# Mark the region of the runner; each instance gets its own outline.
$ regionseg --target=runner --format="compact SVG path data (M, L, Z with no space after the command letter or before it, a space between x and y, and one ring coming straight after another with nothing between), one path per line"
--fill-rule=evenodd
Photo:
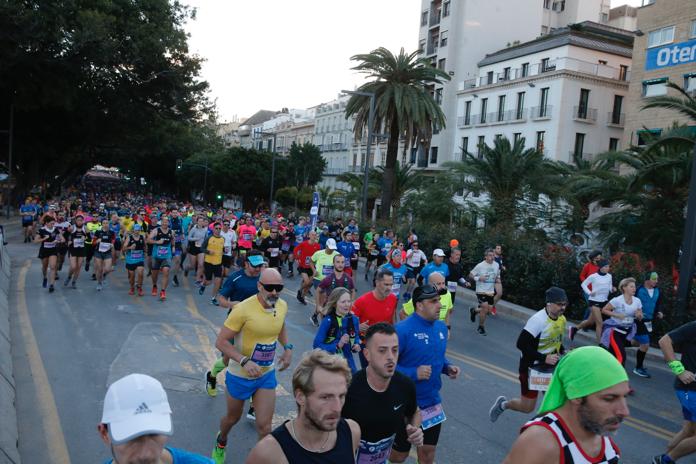
M142 287L144 271L145 243L145 238L142 233L142 226L139 224L134 224L131 231L127 232L123 245L123 250L125 253L126 266L130 286L129 295L134 295L136 288L138 296L143 296L144 292Z
M696 452L696 381L694 373L696 372L696 322L692 321L681 326L671 331L659 340L659 345L663 353L665 360L675 376L674 385L676 395L681 405L684 419L682 428L672 439L667 446L666 453L653 458L652 464L672 464L681 458ZM675 353L676 348L682 353L681 360L677 360Z
M328 298L334 289L339 288L344 288L348 290L351 297L352 302L355 298L355 286L353 280L345 271L345 259L343 255L334 252L333 259L333 267L332 272L325 277L319 284L317 288L317 304L316 311L317 317L322 316L326 314L325 305Z
M377 267L381 266L387 262L389 254L392 248L394 241L394 232L391 230L386 230L383 236L377 240L377 247L379 250L379 254L377 260Z
M230 228L231 224L229 219L224 219L222 223L222 228L221 235L224 239L224 248L222 261L223 273L223 278L226 278L229 274L234 261L233 257L237 241L237 236L235 231Z
M626 371L604 348L589 346L574 349L559 361L539 411L539 416L526 423L503 464L589 464L600 463L615 464L619 462L620 451L609 435L617 431L621 423L629 414L626 398L629 390Z
M439 248L433 251L432 262L426 264L420 272L419 275L421 282L427 282L430 274L434 272L438 272L446 278L449 276L449 269L446 263L444 263L445 255L444 251Z
M358 269L360 253L360 242L358 232L354 232L349 235L350 239L350 243L353 245L354 251L350 259L351 277L356 278Z
M205 288L213 281L213 293L211 299L211 304L219 307L219 303L216 297L220 289L222 278L222 265L225 243L225 239L221 236L222 226L218 221L213 226L213 235L208 236L203 243L201 247L201 251L204 256L204 280L199 287L199 295L203 295Z
M196 274L196 281L200 284L203 280L204 256L201 251L202 244L207 237L208 231L207 232L206 219L202 216L198 216L195 220L195 224L189 231L187 236L188 244L187 252L188 258L188 264L183 275L188 276L189 271L194 270Z
M33 241L34 231L34 221L37 214L37 208L32 202L30 197L25 199L24 204L20 206L20 210L19 211L22 218L22 224L24 239L24 243L29 243Z
M95 248L94 257L95 271L97 283L97 291L101 291L106 282L106 278L112 269L112 249L115 238L115 234L110 230L108 218L101 221L102 226L100 230L96 231L93 235L93 245Z
M162 216L160 226L153 229L150 233L147 242L153 246L152 251L152 287L151 296L157 296L158 286L158 278L161 271L162 280L158 298L162 301L166 300L166 290L168 285L169 273L171 268L172 250L174 242L174 235L172 231L169 227L169 218L166 216Z
M392 325L385 323L376 323L367 330L364 350L369 366L355 374L349 387L342 413L342 417L355 420L361 428L361 440L356 461L378 464L405 462L408 457L410 445L420 447L423 443L423 432L420 427L421 419L416 400L416 386L410 378L396 370L399 349L398 338Z
M376 270L375 285L373 290L364 294L354 302L352 312L360 319L360 336L363 341L368 327L379 322L395 323L397 299L391 292L394 277L390 270L383 269ZM362 343L359 355L360 362L362 368L367 367L367 360L361 351L366 347Z
M476 283L476 293L478 304L477 308L470 307L470 318L472 323L475 323L477 312L479 316L478 334L486 336L485 325L486 316L490 311L494 301L495 284L500 280L500 268L498 264L494 259L494 251L488 248L485 252L485 259L474 267L469 275Z
M338 464L353 464L360 441L360 428L353 420L341 418L341 412L351 375L345 360L321 350L314 350L305 354L293 374L292 386L298 410L297 419L287 420L262 440L253 448L246 461L247 463L262 464L329 463Z
M599 259L597 263L599 270L595 273L587 277L581 284L582 289L588 297L588 301L590 308L589 317L575 327L569 327L569 340L573 340L578 330L586 329L595 326L597 344L600 343L602 335L603 317L601 310L606 304L609 299L609 294L617 289L613 288L612 275L609 273L610 269L609 261L605 259Z
M172 267L170 271L172 275L172 281L175 287L178 287L180 284L178 276L186 257L183 244L185 235L184 231L182 218L180 217L178 209L174 206L171 210L170 217L170 228L172 229L174 237L174 243L172 263Z
M385 269L392 272L394 278L391 290L399 302L401 296L401 290L406 282L407 278L408 268L404 265L402 265L402 254L400 249L395 248L390 251L389 256L389 262L381 267L381 269Z
M345 257L345 271L349 276L353 277L353 270L351 266L352 262L354 256L358 257L357 256L358 251L354 247L352 239L352 233L348 231L345 231L342 236L342 240L337 243L337 251Z
M85 245L88 235L86 228L84 224L84 219L82 215L77 215L74 220L75 224L71 226L68 232L68 246L70 265L70 271L64 283L66 287L72 278L72 288L76 288L76 282L81 270L82 262L86 254Z
M622 294L609 301L602 309L602 315L609 317L604 323L601 344L615 356L622 365L625 365L626 357L625 347L627 341L630 342L635 334L635 322L642 319L642 303L635 295L636 287L634 278L625 278L619 284L619 288Z
M316 289L323 279L328 276L333 272L334 262L334 256L339 254L336 250L337 246L335 240L330 238L326 243L326 247L322 250L318 251L313 254L309 263L313 274L313 285ZM313 313L310 317L310 321L315 327L319 327L319 317L318 319L320 304L320 291L317 289L315 300L315 309Z
M447 280L447 289L451 296L452 303L454 306L458 286L466 287L470 286L465 277L466 274L461 263L461 250L456 247L451 249L449 258L447 262L449 273Z
M408 270L407 275L407 286L406 291L404 294L404 299L408 301L410 298L412 292L416 285L416 279L425 265L427 264L427 258L424 252L419 247L419 243L416 239L410 243L410 248L407 252L406 259L406 265Z
M509 400L504 396L499 396L489 411L490 422L496 422L499 416L507 409L529 414L535 409L539 392L538 386L530 386L530 373L535 375L551 373L560 358L566 351L562 343L562 338L565 331L566 318L563 314L568 304L567 294L563 289L556 287L551 287L545 292L546 306L528 319L517 340L517 348L522 352L519 364L519 378L521 389L521 397Z
M294 232L294 224L291 220L286 227L283 219L279 231L281 243L281 251L280 268L282 269L283 265L287 263L288 269L287 277L291 277L295 276L290 258L292 257L292 246L295 241Z
M352 353L360 351L359 322L358 318L350 313L353 297L349 289L342 287L338 287L333 290L329 296L325 308L325 316L322 321L313 342L313 348L320 348L331 354L336 354L346 359L353 374L358 371Z
M280 270L281 249L282 243L278 233L278 226L274 226L270 228L268 236L262 239L259 248L264 254L269 262L268 266Z
M636 321L636 334L634 338L634 343L638 343L639 347L636 353L636 366L632 372L641 377L648 378L652 377L644 366L644 361L650 345L650 335L653 330L653 318L662 319L664 315L659 310L661 299L661 295L660 290L657 286L658 280L658 276L657 272L648 272L645 276L643 283L637 290L636 295L641 302L643 314L642 320Z
M231 359L226 376L227 396L227 411L220 422L220 426L212 456L217 464L224 464L228 433L241 417L245 401L252 397L256 415L256 429L260 439L270 433L275 403L275 389L277 385L274 362L277 340L284 346L284 351L279 360L279 370L284 370L290 365L293 345L288 342L285 321L288 306L279 296L283 288L282 276L274 269L265 269L261 274L258 285L258 294L238 304L228 317L217 338L216 347ZM231 344L230 339L235 339L235 344Z
M40 247L38 256L42 262L43 288L46 288L48 283L48 290L50 293L54 292L54 285L57 268L57 245L62 242L63 238L59 231L55 226L55 219L47 214L42 220L43 225L39 230L35 241L40 243Z
M449 363L445 355L447 347L447 329L444 323L438 320L441 305L439 292L432 285L424 285L414 289L413 298L416 310L413 315L395 326L398 337L399 353L397 370L415 382L416 388L417 403L421 413L421 426L424 431L423 438L423 445L417 448L418 462L422 464L432 464L435 460L436 448L443 423L446 419L440 395L442 384L441 375L446 375L453 380L457 378L460 372L459 368ZM397 449L407 453L410 449L410 443L397 443Z
M367 243L366 248L366 254L367 252L365 271L364 280L368 282L368 274L371 267L374 262L376 269L378 267L377 260L380 252L377 243L379 239L379 234L373 233L372 234L373 239Z
M57 258L57 272L62 271L63 266L68 250L68 245L69 231L71 228L71 223L65 219L65 212L61 211L56 214L56 227L63 238L63 240L57 246L58 253ZM57 273L56 280L60 279Z
M307 304L305 297L307 296L312 285L314 273L311 266L311 259L314 254L320 250L320 246L317 242L317 235L315 231L310 231L308 234L308 240L302 242L294 249L293 253L298 264L298 272L302 278L301 286L297 293L296 297L299 302L305 305Z
M109 230L114 233L114 243L112 249L112 262L114 266L117 264L121 249L122 243L122 231L121 222L117 214L111 214L111 220L109 224Z
M498 264L500 269L500 282L496 282L495 288L494 303L491 309L491 313L493 316L497 315L496 305L503 295L502 276L507 270L504 260L502 250L502 244L496 244L494 248L495 260Z
M93 258L94 254L96 250L96 245L94 242L94 234L102 228L100 220L97 216L93 216L90 220L86 225L86 227L88 234L88 238L86 242L86 251L85 268L85 272L88 272L90 267L90 263ZM92 273L92 280L96 280L96 274Z
M444 322L448 330L448 338L451 332L450 316L453 306L451 295L447 290L445 278L438 272L430 273L427 284L433 286L439 292L441 306L438 318L440 321ZM399 319L402 320L414 313L415 310L413 300L411 299L403 305L402 309L399 313Z

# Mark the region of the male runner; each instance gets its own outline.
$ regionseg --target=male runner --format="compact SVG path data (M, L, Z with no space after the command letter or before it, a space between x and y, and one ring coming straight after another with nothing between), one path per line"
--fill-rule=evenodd
M314 254L320 250L320 246L317 241L317 233L311 230L308 234L308 239L301 242L295 248L293 252L298 264L298 272L302 278L302 283L300 288L297 293L297 300L301 303L305 305L307 304L305 299L312 285L314 273L311 266L311 259Z
M645 276L644 282L637 290L636 295L641 302L643 313L643 318L636 321L636 334L634 338L634 343L638 343L639 347L636 353L637 361L633 373L641 377L648 378L652 377L644 366L644 361L650 345L650 335L653 330L653 318L662 319L663 315L659 310L661 301L660 297L661 295L660 290L657 286L658 280L658 276L657 272L648 272Z
M562 340L565 329L566 319L563 314L568 303L566 293L563 289L556 287L551 287L545 292L546 307L539 311L528 320L517 341L517 348L522 352L519 364L519 378L521 389L521 397L509 400L504 396L499 396L490 410L489 415L491 422L495 422L502 413L508 409L528 414L535 409L539 391L530 389L529 382L529 375L530 369L540 372L547 372L551 371L565 351Z
M438 319L446 324L448 331L448 337L451 332L450 316L453 305L451 295L447 290L445 279L440 273L435 272L430 274L427 283L435 288L440 295L441 308ZM399 319L402 320L414 313L415 309L413 300L411 299L403 305L402 309L399 313Z
M357 256L358 251L354 247L352 239L352 234L346 230L343 235L341 241L337 243L337 251L345 257L345 271L349 276L353 277L353 270L351 266L352 261L354 256Z
M470 307L470 318L472 323L475 323L477 312L479 316L478 334L486 336L485 325L486 315L489 313L494 302L495 284L500 281L500 268L498 264L494 259L494 251L491 249L487 249L484 256L484 260L476 265L471 271L469 275L476 283L476 294L479 306L476 308Z
M280 270L280 258L282 242L279 236L277 225L270 228L269 235L261 240L259 248L264 254L268 260L268 266Z
M24 204L20 206L20 214L22 218L22 224L24 236L24 243L29 243L33 240L34 230L34 220L37 213L37 209L35 205L31 203L31 198L29 197L25 199Z
M465 278L466 273L461 262L461 250L456 247L451 249L450 256L446 262L448 267L449 273L447 280L447 289L451 296L452 303L454 304L458 286L468 287L469 285Z
M334 256L340 254L336 251L337 247L335 240L331 238L326 241L326 247L322 250L318 251L313 254L309 263L313 274L313 285L316 289L322 280L333 272L334 262ZM319 327L319 313L317 312L320 305L319 301L321 292L317 290L315 299L315 309L313 313L310 317L310 321L315 327Z
M174 240L173 232L169 227L169 218L166 216L162 216L160 226L153 229L150 233L146 243L153 245L152 251L153 255L152 260L152 296L157 296L158 285L158 276L162 271L162 281L158 298L162 301L166 300L166 291L168 284L169 273L171 266L172 252L172 248Z
M676 391L676 395L682 407L684 422L682 428L672 439L668 445L666 453L655 457L651 463L656 464L671 464L681 458L696 452L696 380L695 376L696 370L696 322L692 321L683 325L663 336L659 341L659 345L663 353L665 360L675 376L674 387ZM677 360L675 353L675 348L682 352L681 360Z
M178 276L181 269L183 260L185 260L185 251L183 245L185 235L182 218L180 217L178 209L174 206L171 211L170 222L170 228L172 229L174 236L174 243L172 263L171 273L173 274L172 281L175 287L180 286Z
M109 220L104 218L101 222L102 226L100 230L96 231L93 236L93 245L96 249L94 253L95 265L95 271L97 283L97 290L101 291L108 275L112 269L112 249L115 238L115 234L109 229Z
M424 431L423 446L417 448L418 462L422 464L432 464L435 460L436 449L442 425L446 418L440 395L440 390L442 386L441 375L446 375L453 380L457 378L460 372L459 368L449 363L445 355L447 347L447 329L444 323L438 320L441 306L439 293L436 288L430 285L424 285L414 289L413 298L416 309L415 314L395 326L398 335L399 351L397 370L415 382L418 407L421 414L421 427ZM397 443L397 449L408 453L411 443Z
M427 264L427 258L424 252L419 247L419 242L416 240L410 244L410 248L407 252L406 259L406 265L408 270L407 275L407 288L403 298L407 300L411 298L411 293L416 285L416 279L419 275L424 265Z
M145 249L145 239L141 232L142 228L140 224L134 224L131 230L127 232L123 245L123 249L125 253L126 268L128 273L128 277L130 285L129 295L134 295L137 287L138 296L143 296L144 292L142 287L143 281Z
M233 256L237 241L237 236L235 231L230 228L231 224L229 219L224 219L222 223L222 230L220 235L224 238L224 246L222 262L223 272L223 277L225 278L229 275L233 262Z
M629 392L628 378L622 366L608 351L596 346L587 346L572 350L559 361L537 416L522 427L521 435L517 439L502 464L589 464L600 463L615 464L619 462L619 450L609 435L618 431L621 423L629 414L626 398Z
M221 235L222 225L218 222L213 225L213 234L207 237L201 247L201 251L204 255L204 279L199 288L199 295L203 295L205 288L213 281L213 292L210 303L218 307L219 303L216 298L222 281L222 263L225 243L225 239Z
M353 279L345 272L345 258L342 254L335 253L333 257L333 271L323 279L319 284L317 290L317 306L315 314L325 315L324 306L330 294L335 288L343 287L351 291L351 301L355 300L355 287Z
M275 389L277 385L274 362L277 342L282 344L284 351L279 360L279 369L284 370L290 365L293 345L288 342L285 320L287 312L287 303L278 297L283 290L283 279L277 270L271 268L262 271L258 285L258 294L238 304L230 314L221 329L216 342L216 347L231 359L226 376L227 396L227 411L220 422L220 426L212 456L217 464L224 464L228 433L241 417L245 401L252 397L256 415L256 429L260 439L270 433L275 404ZM230 343L230 339L235 339L235 344Z
M392 248L394 240L394 232L390 230L387 230L382 237L377 240L377 246L379 250L379 254L377 260L377 265L378 267L382 265L387 262L389 254Z
M419 274L419 275L423 282L427 282L429 275L433 272L438 272L446 278L449 276L449 269L446 263L444 263L445 255L444 251L439 248L433 251L432 261L423 267Z
M68 276L65 280L64 284L66 287L72 278L72 288L76 288L76 282L81 270L82 262L86 254L85 245L88 234L84 223L84 219L82 215L76 215L73 223L68 232L68 246L70 265L70 270Z
M341 411L352 372L344 359L336 355L331 355L319 348L305 354L295 370L292 381L293 391L298 409L297 418L286 421L275 429L254 447L246 460L247 464L288 464L313 463L354 464L356 451L360 443L361 429L353 420L341 418Z
M408 268L402 264L402 253L398 248L394 248L389 254L389 261L380 268L392 271L394 279L393 278L392 292L396 297L398 302L401 296L401 289L407 280Z
M367 462L379 464L404 462L408 456L408 449L397 449L400 444L406 443L418 447L423 444L423 432L420 427L421 419L416 400L416 391L414 381L396 370L399 347L396 332L392 325L385 323L376 323L367 330L364 353L369 363L367 367L355 374L349 387L341 417L354 420L360 425L361 433L360 447L358 453L357 462Z

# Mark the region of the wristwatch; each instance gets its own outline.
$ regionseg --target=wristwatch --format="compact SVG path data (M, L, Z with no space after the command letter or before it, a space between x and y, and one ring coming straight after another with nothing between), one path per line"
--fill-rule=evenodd
M284 350L292 350L294 347L294 345L290 343L283 345Z

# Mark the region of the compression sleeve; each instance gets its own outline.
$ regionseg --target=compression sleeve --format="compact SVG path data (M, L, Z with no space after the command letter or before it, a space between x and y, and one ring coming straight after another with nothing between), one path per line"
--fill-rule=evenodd
M546 355L537 351L538 345L538 341L531 333L526 330L522 330L518 338L517 343L517 347L522 353L524 358L531 360L535 360L540 362L544 362L546 358Z

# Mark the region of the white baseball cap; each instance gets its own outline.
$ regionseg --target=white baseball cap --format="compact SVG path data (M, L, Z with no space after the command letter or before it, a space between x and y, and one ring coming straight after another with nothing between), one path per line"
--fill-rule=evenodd
M328 249L335 250L337 249L337 245L335 239L331 238L326 240L326 248Z
M433 251L433 256L437 256L444 257L446 256L443 250L438 248Z
M147 375L139 374L131 374L113 383L108 389L105 397L101 422L108 425L109 432L113 443L117 445L125 443L143 435L155 434L172 436L173 430L171 416L171 410L165 390L159 381Z

